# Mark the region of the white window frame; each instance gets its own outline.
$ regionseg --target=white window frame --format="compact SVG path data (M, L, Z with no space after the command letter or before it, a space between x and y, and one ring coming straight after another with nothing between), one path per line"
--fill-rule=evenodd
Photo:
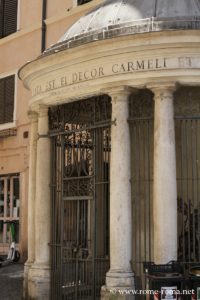
M16 128L16 114L17 98L17 78L18 70L15 70L13 71L0 74L0 79L2 79L6 77L14 75L15 76L14 91L14 105L13 118L13 122L6 123L2 124L0 124L0 131L3 130L9 129Z
M21 10L21 0L18 0L17 15L17 27L16 32L20 30L20 24Z
M6 191L4 191L4 216L0 216L0 221L5 221L18 220L18 222L20 218L19 216L15 217L13 215L13 196L14 188L13 181L14 183L14 178L18 178L19 182L19 210L20 208L20 175L15 174L11 174L9 175L0 175L0 179L4 181L4 189L6 189ZM11 199L10 208L10 214L11 215L7 216L7 194L8 188L7 190L8 179L10 179L10 201ZM5 245L10 243L11 242L7 241L7 224L4 224L3 227L3 241L0 242L0 247L3 243Z

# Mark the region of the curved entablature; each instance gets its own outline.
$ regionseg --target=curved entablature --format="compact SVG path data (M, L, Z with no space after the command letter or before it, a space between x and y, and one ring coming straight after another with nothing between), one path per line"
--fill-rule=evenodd
M114 86L126 85L135 88L146 88L150 82L159 83L167 81L174 82L184 85L200 85L200 31L186 30L188 31L172 31L148 33L141 35L119 37L114 39L110 39L94 43L88 48L86 44L76 48L63 51L38 59L28 64L21 69L20 76L27 88L31 90L32 95L29 104L32 109L38 105L43 104L50 106L71 102L97 95L104 94L108 90Z

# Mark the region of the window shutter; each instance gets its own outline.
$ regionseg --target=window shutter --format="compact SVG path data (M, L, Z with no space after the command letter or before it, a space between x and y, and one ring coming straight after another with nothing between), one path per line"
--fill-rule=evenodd
M17 12L18 0L4 0L4 19L3 23L4 27L3 36L6 36L12 33L16 32L17 28Z
M13 75L6 78L5 79L5 99L4 104L5 102L5 107L4 111L5 113L4 118L4 122L7 123L11 122L13 121L14 105L14 94L15 76Z
M3 8L4 0L0 0L0 38L4 37L3 36Z
M0 124L3 124L4 122L4 98L5 100L4 93L4 82L5 80L3 79L1 80L0 81Z

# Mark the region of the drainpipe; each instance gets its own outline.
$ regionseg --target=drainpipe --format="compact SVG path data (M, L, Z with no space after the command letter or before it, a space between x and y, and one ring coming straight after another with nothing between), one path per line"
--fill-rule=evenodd
M44 51L46 47L46 23L45 23L47 8L47 0L43 0L42 9L42 30L41 45L41 52L45 52Z
M155 0L154 7L154 19L157 15L157 0Z

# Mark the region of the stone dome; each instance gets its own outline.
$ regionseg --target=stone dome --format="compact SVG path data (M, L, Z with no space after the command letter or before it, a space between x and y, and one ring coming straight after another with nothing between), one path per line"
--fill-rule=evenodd
M75 22L66 32L57 43L45 51L44 55L48 54L90 42L110 38L124 35L165 30L175 30L180 29L184 30L191 29L200 29L200 0L108 0L98 6Z

